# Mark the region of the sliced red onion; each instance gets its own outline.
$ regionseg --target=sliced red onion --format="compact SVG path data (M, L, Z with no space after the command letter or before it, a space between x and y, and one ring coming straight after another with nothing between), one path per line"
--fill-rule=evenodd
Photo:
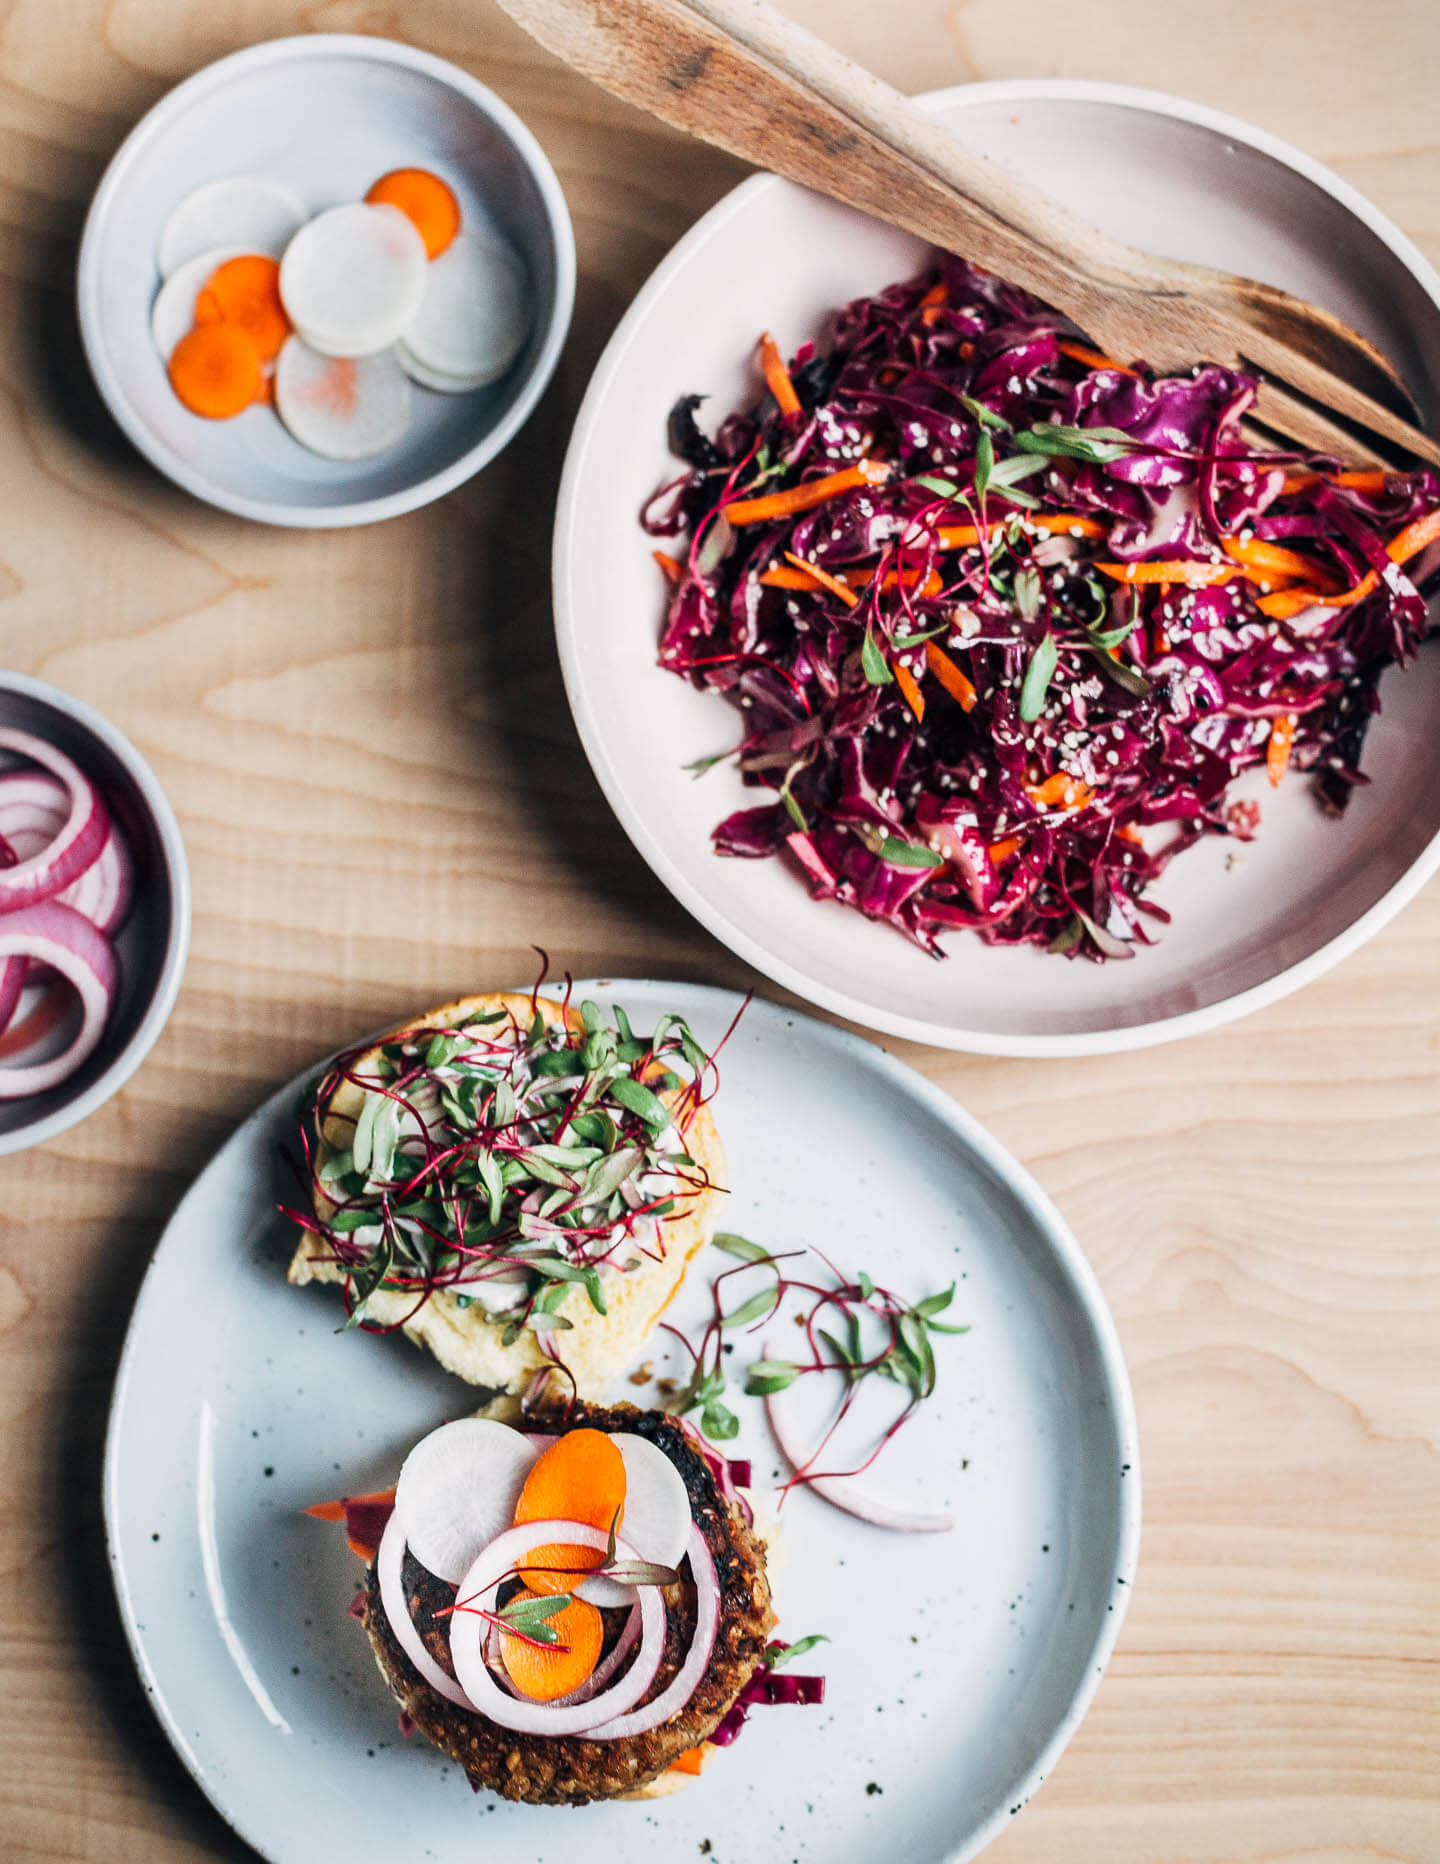
M674 1679L652 1702L640 1708L633 1709L586 1731L587 1738L601 1740L620 1739L645 1732L664 1723L685 1708L709 1665L719 1621L720 1588L712 1556L697 1523L692 1522L686 1548L695 1585L697 1602L695 1630L689 1651ZM641 1588L642 1609L653 1589Z
M0 1098L15 1098L47 1090L65 1079L83 1064L99 1043L118 985L118 965L110 944L89 919L52 899L0 913L0 958L39 960L68 978L80 996L82 1023L73 1041L60 1054L47 1061L0 1069ZM0 870L0 879L19 870ZM8 736L0 731L0 744Z
M586 1702L562 1706L506 1696L493 1679L484 1661L484 1621L477 1612L458 1609L451 1617L450 1646L457 1676L478 1711L497 1724L520 1732L552 1737L587 1734L601 1721L614 1728L655 1679L663 1654L665 1639L665 1608L657 1588L645 1587L640 1590L640 1649L626 1674ZM503 1532L486 1548L462 1580L457 1596L459 1603L491 1611L500 1584L535 1547L546 1544L582 1545L604 1552L609 1536L585 1524L554 1519L526 1523ZM627 1543L616 1539L617 1555L629 1561L638 1557Z
M955 1523L949 1513L921 1513L902 1510L871 1500L844 1477L822 1476L804 1479L804 1486L839 1509L871 1524L892 1531L918 1533L951 1531ZM782 1454L795 1470L801 1470L808 1459L800 1452L783 1421L783 1404L779 1403L777 1394L769 1394L764 1401L768 1422Z
M128 916L134 893L134 865L128 844L114 824L99 855L86 871L58 896L59 901L80 912L109 937L118 931Z
M78 878L100 854L109 832L109 815L96 789L68 757L36 735L0 726L0 749L15 752L49 771L63 782L70 800L69 813L60 830L44 850L8 868L0 868L0 907L13 910L53 898Z
M392 1513L381 1539L376 1558L376 1569L382 1604L391 1627L404 1653L427 1684L448 1700L467 1711L476 1712L475 1705L458 1682L444 1671L428 1650L413 1623L404 1594L402 1574L406 1542L398 1513Z
M6 960L0 968L0 1029L9 1034L9 1026L17 1009L28 967L27 961L17 956ZM24 1041L13 1043L12 1048L24 1047L31 1038L26 1037ZM4 1042L6 1036L0 1034L0 1045ZM26 1024L33 1019L33 1014L25 1019ZM7 1052L1 1046L0 1053Z

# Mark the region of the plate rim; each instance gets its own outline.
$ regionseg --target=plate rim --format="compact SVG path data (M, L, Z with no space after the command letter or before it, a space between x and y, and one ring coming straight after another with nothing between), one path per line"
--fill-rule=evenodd
M864 1064L931 1114L988 1168L1030 1216L1092 1334L1108 1415L1125 1475L1116 1485L1116 1571L1125 1583L1110 1608L1100 1614L1076 1690L1025 1774L987 1820L945 1855L946 1864L966 1864L1010 1823L1009 1805L1024 1806L1048 1777L1088 1711L1119 1637L1134 1589L1142 1523L1142 1473L1135 1399L1117 1328L1095 1271L1058 1207L1024 1165L955 1097L872 1040L792 1006L720 986L668 979L601 976L575 980L573 989L623 993L640 987L673 991L705 1002L725 1023L742 1002L768 1016L805 1022L813 1039L836 1046L840 1059ZM326 1061L321 1056L278 1087L232 1129L191 1181L164 1223L134 1299L111 1391L104 1441L101 1494L106 1555L126 1642L154 1715L190 1777L230 1828L270 1864L300 1864L299 1854L266 1849L248 1826L244 1812L208 1774L171 1707L137 1625L117 1520L120 1447L131 1375L138 1354L140 1327L170 1252L180 1248L179 1226L187 1205L200 1200L203 1181L245 1136L273 1121L276 1113ZM541 994L558 994L563 985L546 985Z
M1135 1051L1215 1030L1280 1000L1326 973L1387 925L1440 868L1439 830L1400 876L1361 914L1322 946L1270 977L1213 1003L1137 1024L1083 1031L1030 1034L957 1027L903 1014L812 977L767 946L689 882L627 797L605 743L599 710L588 700L580 658L580 567L574 541L581 486L603 405L647 313L694 251L767 190L792 188L807 192L781 177L763 172L741 182L710 209L669 249L628 306L595 366L572 428L557 499L552 552L552 588L557 646L566 694L587 759L614 815L658 880L702 926L755 969L806 1001L868 1028L942 1049L986 1055L1049 1059ZM1178 119L1238 140L1295 171L1338 201L1393 252L1440 313L1440 274L1408 236L1351 184L1305 152L1239 117L1165 92L1096 80L1065 78L1010 78L949 86L917 95L912 101L932 113L953 102L1080 101L1107 104Z

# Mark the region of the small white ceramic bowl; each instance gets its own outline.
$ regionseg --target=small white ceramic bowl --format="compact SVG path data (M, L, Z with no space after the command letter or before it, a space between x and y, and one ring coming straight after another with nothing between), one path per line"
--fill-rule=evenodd
M710 831L730 811L768 799L724 765L693 781L681 766L736 743L732 708L656 667L664 594L638 514L644 501L680 468L666 445L666 414L681 394L708 394L707 420L755 400L754 343L767 328L789 349L824 332L836 307L920 270L928 250L913 237L769 175L745 181L686 234L638 295L599 362L575 426L558 503L554 559L557 632L568 694L592 766L623 826L661 880L708 929L758 969L810 1001L877 1030L957 1049L1029 1056L1096 1053L1142 1046L1216 1027L1313 979L1383 925L1440 865L1440 656L1426 649L1407 670L1388 670L1362 762L1369 779L1338 822L1324 817L1303 780L1270 791L1262 772L1249 773L1236 793L1262 798L1264 831L1248 848L1211 836L1176 860L1151 893L1174 920L1132 963L1097 966L952 936L939 964L887 926L811 898L802 879L776 860L718 859ZM1440 276L1390 222L1336 175L1261 130L1178 98L1103 84L1029 78L938 92L921 104L970 146L1000 159L1111 234L1142 247L1272 281L1329 308L1374 340L1401 370L1432 429L1440 419Z
M188 953L191 919L190 881L184 847L171 805L151 770L134 746L106 719L83 702L45 682L15 672L0 672L0 726L23 730L47 741L72 759L99 790L130 849L135 865L135 893L129 916L114 941L120 964L120 990L99 1046L72 1076L47 1092L18 1099L0 1099L0 1156L46 1140L84 1119L125 1084L152 1048L173 1009Z
M137 125L110 163L92 203L81 242L77 282L80 325L87 355L101 393L127 436L158 469L194 495L240 516L286 526L320 528L365 524L409 511L455 488L498 454L528 417L553 371L569 327L575 279L574 237L559 182L530 130L489 89L452 64L392 40L348 35L316 35L270 41L217 61L172 90ZM158 238L171 209L195 186L220 176L257 175L289 183L314 212L360 199L379 175L403 165L431 168L455 188L465 225L495 225L525 257L534 293L535 321L527 345L506 375L491 387L459 396L418 392L406 439L381 455L362 461L324 460L293 441L270 407L257 406L231 421L212 422L189 413L173 394L150 330Z

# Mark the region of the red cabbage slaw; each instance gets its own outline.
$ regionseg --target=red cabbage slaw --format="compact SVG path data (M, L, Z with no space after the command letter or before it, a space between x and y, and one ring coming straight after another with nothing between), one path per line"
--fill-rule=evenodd
M659 664L729 698L744 718L738 768L773 799L732 814L713 831L718 853L793 862L813 892L891 924L937 957L947 929L1099 960L1130 957L1170 915L1147 892L1174 856L1207 832L1251 839L1261 811L1228 793L1239 773L1263 765L1277 785L1290 767L1313 774L1322 807L1342 811L1354 785L1382 671L1413 657L1429 628L1423 592L1440 543L1440 478L1433 472L1346 471L1338 458L1256 447L1239 426L1256 395L1253 377L1210 365L1168 378L1100 356L1058 312L965 261L946 257L928 274L852 303L839 314L827 355L805 343L788 367L767 337L760 350L770 395L705 435L688 395L671 411L670 442L689 467L645 506L646 529L687 543L680 559L656 552L672 583Z

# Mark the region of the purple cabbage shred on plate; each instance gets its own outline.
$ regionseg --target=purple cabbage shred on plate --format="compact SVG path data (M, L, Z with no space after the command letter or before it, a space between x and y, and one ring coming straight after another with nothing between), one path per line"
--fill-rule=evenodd
M661 554L671 583L660 665L728 698L742 713L739 770L770 799L732 814L713 831L719 853L790 862L813 892L891 924L937 957L940 933L969 927L991 944L1027 944L1098 961L1131 957L1169 915L1147 892L1174 856L1206 833L1252 838L1261 808L1229 792L1245 770L1311 773L1321 806L1341 812L1354 785L1382 671L1415 655L1429 628L1423 592L1440 559L1440 478L1432 471L1348 471L1336 457L1260 448L1240 426L1256 394L1253 378L1211 365L1166 378L1099 356L1064 318L1028 294L958 259L848 306L837 317L828 354L807 342L787 366L768 337L759 350L768 395L706 435L692 394L672 409L669 441L688 469L654 494L643 515L651 535L684 539L680 557Z

